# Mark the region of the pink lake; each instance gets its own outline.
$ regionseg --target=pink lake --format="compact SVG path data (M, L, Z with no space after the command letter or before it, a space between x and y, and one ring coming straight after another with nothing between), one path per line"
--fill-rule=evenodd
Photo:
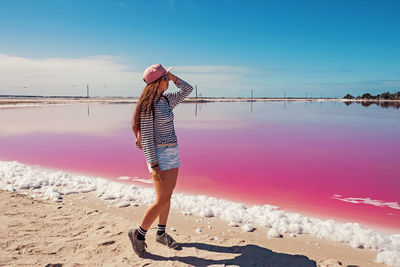
M275 205L285 210L325 219L329 218L345 222L357 222L370 227L395 232L400 231L400 109L382 108L375 105L365 107L356 103L349 105L339 102L264 102L260 103L226 103L182 104L175 109L175 125L181 152L181 165L176 191L191 194L202 194L244 203L261 205L268 204ZM73 105L48 106L0 109L0 160L14 160L24 163L117 180L118 177L125 176L150 179L141 150L136 149L130 123L135 105L129 104L80 104Z

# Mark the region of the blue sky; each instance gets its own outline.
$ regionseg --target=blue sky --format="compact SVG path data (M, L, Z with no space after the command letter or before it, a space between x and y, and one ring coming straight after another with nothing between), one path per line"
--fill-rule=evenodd
M149 64L161 63L166 67L172 65L176 74L193 85L197 85L204 96L249 96L252 88L256 96L292 96L316 96L337 97L349 92L356 95L366 92L400 91L400 1L294 1L205 1L183 0L148 1L108 0L41 0L37 1L1 0L0 5L0 73L0 94L67 95L85 94L84 85L89 83L94 95L138 96L144 85L140 75Z

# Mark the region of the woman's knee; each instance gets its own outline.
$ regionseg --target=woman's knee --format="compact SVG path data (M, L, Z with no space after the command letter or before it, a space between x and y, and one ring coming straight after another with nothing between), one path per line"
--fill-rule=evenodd
M169 203L170 205L170 197L168 198L161 198L157 200L156 199L155 205L162 207L162 208L168 206Z

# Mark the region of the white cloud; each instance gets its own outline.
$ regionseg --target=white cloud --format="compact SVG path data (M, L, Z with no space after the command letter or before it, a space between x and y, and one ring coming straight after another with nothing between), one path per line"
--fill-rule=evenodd
M77 58L45 58L37 59L5 55L0 54L0 94L59 95L86 95L86 84L90 85L91 92L95 95L120 95L113 93L123 90L127 91L130 89L143 86L140 73L129 71L128 66L122 64L118 62L117 58L109 56L100 56Z
M221 65L223 66L187 66L175 67L175 71L176 70L182 73L211 73L209 74L218 73L228 73L232 74L245 73L251 71L249 68L240 66L225 66Z
M192 85L198 85L199 92L204 96L249 96L251 85L253 81L249 82L248 74L252 72L252 69L241 66L230 66L226 65L214 66L204 65L206 66L179 66L174 68L174 71L184 79L192 82Z
M119 58L105 55L77 58L30 58L0 54L0 94L31 95L86 95L86 85L89 84L91 96L139 96L145 84L142 79L142 70L136 72L130 70L131 66L122 63ZM241 78L250 71L247 67L235 66L176 66L172 72L193 85L199 85L199 91L205 96L229 96L238 95L238 88L246 86L245 81Z
M136 62L134 67L123 63L121 58L105 55L77 58L30 58L0 54L0 94L33 95L86 95L86 85L90 84L90 95L95 96L139 96L145 84L142 79L142 74L147 65ZM400 89L400 80L379 80L352 82L310 82L314 79L304 74L294 77L283 69L277 69L272 67L252 68L241 66L220 65L216 66L208 65L192 65L188 66L175 66L172 72L194 86L198 85L198 92L204 96L250 96L250 90L254 88L254 96L282 96L286 91L288 96L305 96L306 91L311 96L342 96L349 92L358 95L367 91L374 94L387 90L396 91Z

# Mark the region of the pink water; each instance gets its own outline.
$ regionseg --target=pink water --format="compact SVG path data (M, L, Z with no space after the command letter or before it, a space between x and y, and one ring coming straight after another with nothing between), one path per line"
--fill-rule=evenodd
M341 221L358 222L374 228L384 228L396 232L400 231L400 110L382 108L375 106L366 107L356 104L347 106L339 102L309 103L302 102L296 103L269 102L265 103L211 103L204 105L184 104L175 109L175 122L181 154L181 166L176 191L194 194L204 194L249 204L272 204L286 210L323 218L331 218ZM122 175L150 179L142 151L135 149L133 136L129 128L134 105L98 105L83 105L6 109L0 110L0 160L15 160L25 163L115 179ZM340 200L348 197L367 199L359 204ZM368 204L368 197L373 202L377 205Z

